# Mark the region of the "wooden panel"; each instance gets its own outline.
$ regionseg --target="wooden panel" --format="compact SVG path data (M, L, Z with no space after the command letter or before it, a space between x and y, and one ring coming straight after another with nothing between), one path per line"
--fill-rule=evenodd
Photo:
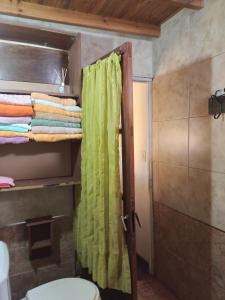
M55 70L60 74L62 66L68 67L68 56L66 52L55 50L34 47L10 43L1 42L0 45L1 69L0 76L0 80L5 80L31 82L39 83L56 84L60 84L60 82L56 75ZM68 75L67 77L67 84L68 82Z
M140 1L134 0L113 0L109 1L105 0L91 0L87 1L79 0L44 0L41 2L38 0L25 0L25 2L40 3L49 6L71 10L79 11L85 13L90 13L95 15L99 15L105 17L109 17L129 20L137 22L145 22L153 24L161 24L170 17L171 17L181 9L183 8L200 9L203 7L203 0L144 0Z
M69 73L71 94L78 96L80 96L81 86L81 38L80 34L79 34L76 39L69 51Z
M14 81L4 81L0 80L0 93L4 93L23 94L29 94L33 92L38 92L60 97L75 97L73 96L75 95L70 93L70 86L65 84L64 93L60 93L58 85L47 84L37 83L22 82Z
M142 19L144 23L145 22L154 24L159 25L166 19L172 15L176 12L177 12L177 8L163 0L159 0L142 1L138 2L134 0L131 1L136 2L135 6L128 6L126 11L124 15L124 18L128 18L129 20L136 21Z
M59 49L66 50L70 49L76 37L77 36L73 35L64 34L49 30L42 30L30 27L12 25L10 24L1 24L0 29L0 39L19 42L35 44Z
M81 181L81 140L76 140L78 141L73 141L71 144L71 148L72 158L71 163L72 169L72 173L73 179L77 182Z
M174 11L174 7L167 3L163 0L156 0L158 1L152 0L147 1L125 0L121 1L119 0L107 1L101 0L97 2L93 0L89 1L84 1L80 0L78 1L71 1L73 4L72 8L86 13L91 13L107 17L117 18L129 20L137 22L144 22L154 24L160 24L160 20L168 16L169 13ZM167 11L169 6L171 11Z
M124 207L124 214L128 216L127 223L127 238L129 254L130 258L132 281L132 299L135 300L137 299L137 278L136 255L136 246L135 223L135 203L134 180L134 152L133 129L133 91L132 68L132 43L126 43L117 49L122 53L122 78L123 82L122 101L122 153L123 175L123 198L125 206Z
M30 142L26 144L14 145L13 146L9 144L5 145L1 145L0 150L0 175L5 176L9 176L15 179L20 180L46 178L65 176L72 176L71 163L71 141L55 143L40 143Z
M198 10L203 8L204 6L204 0L166 0L172 4L176 5L183 8L197 9Z
M52 187L61 187L79 185L80 183L81 182L76 180L72 177L54 177L52 178L37 179L25 180L16 180L15 183L15 187L7 188L0 189L0 192L8 192L24 190L32 190L45 188Z
M52 21L59 23L62 23L76 25L93 28L127 33L146 36L157 37L160 35L160 28L157 26L140 22L133 22L128 20L116 18L112 18L104 17L92 14L83 13L67 9L62 9L55 7L45 6L44 10L42 5L30 3L23 1L19 1L2 0L0 4L0 13L11 15L22 16L37 19Z

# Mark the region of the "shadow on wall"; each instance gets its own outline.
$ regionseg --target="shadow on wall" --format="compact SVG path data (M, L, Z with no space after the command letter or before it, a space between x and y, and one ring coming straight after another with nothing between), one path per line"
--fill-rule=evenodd
M154 208L156 276L170 288L180 300L206 300L225 299L225 201L225 119L214 120L212 116L208 116L208 97L217 90L225 87L225 55L221 55L214 58L209 58L175 71L156 77L153 82L153 163L154 195Z

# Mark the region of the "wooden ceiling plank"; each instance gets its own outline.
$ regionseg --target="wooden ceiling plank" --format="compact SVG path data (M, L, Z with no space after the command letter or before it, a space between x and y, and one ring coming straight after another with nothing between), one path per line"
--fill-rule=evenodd
M43 20L86 27L98 29L125 33L150 37L160 37L160 26L152 25L153 24L140 23L121 19L105 17L63 9L55 7L51 7L22 1L18 2L17 0L0 0L0 14L4 14L24 17Z
M182 8L186 8L198 10L202 9L204 6L204 0L165 0L165 1Z
M126 7L126 12L124 15L125 18L130 19L135 19L136 16L143 16L143 20L146 19L144 18L146 13L148 14L150 9L151 9L152 4L152 0L151 1L147 0L139 1L133 0L129 0L130 2Z

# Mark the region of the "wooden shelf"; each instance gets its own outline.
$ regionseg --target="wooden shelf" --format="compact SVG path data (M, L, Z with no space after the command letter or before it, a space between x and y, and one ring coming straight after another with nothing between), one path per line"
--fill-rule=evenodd
M49 240L43 240L35 242L31 247L31 250L35 250L44 248L48 247L52 247L52 242L49 238Z
M65 92L61 93L58 91L59 85L47 84L34 83L26 82L12 81L0 80L0 86L4 88L0 88L0 93L29 95L34 92L37 92L46 94L57 97L64 98L78 98L81 96L72 93L70 92L70 88L67 84L65 87Z
M50 29L46 30L42 29L38 29L33 26L13 25L9 23L1 23L0 30L0 36L2 40L11 41L22 43L27 43L42 46L54 48L67 51L72 47L74 42L78 35L79 34L71 34L57 31Z
M59 177L55 178L40 179L28 180L23 180L15 181L15 187L9 188L0 189L0 192L8 192L13 191L26 190L39 189L56 186L57 187L71 186L80 184L80 181L75 180L73 177Z

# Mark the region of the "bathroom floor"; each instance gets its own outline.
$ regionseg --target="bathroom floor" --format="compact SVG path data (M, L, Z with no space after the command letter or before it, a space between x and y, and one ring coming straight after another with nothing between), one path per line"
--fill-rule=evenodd
M142 259L138 259L138 300L177 300L177 298L173 296L171 292L161 283L156 279L148 274L148 265Z
M150 276L148 270L148 264L143 260L139 258L137 259L138 271L138 280L137 284L138 290L138 300L178 300L167 288L154 277ZM101 290L100 288L101 294L101 299L104 300L128 300L130 299L130 295L126 294L122 294L122 293L115 290ZM87 272L83 272L85 273L82 273L82 277L86 279L91 280Z

